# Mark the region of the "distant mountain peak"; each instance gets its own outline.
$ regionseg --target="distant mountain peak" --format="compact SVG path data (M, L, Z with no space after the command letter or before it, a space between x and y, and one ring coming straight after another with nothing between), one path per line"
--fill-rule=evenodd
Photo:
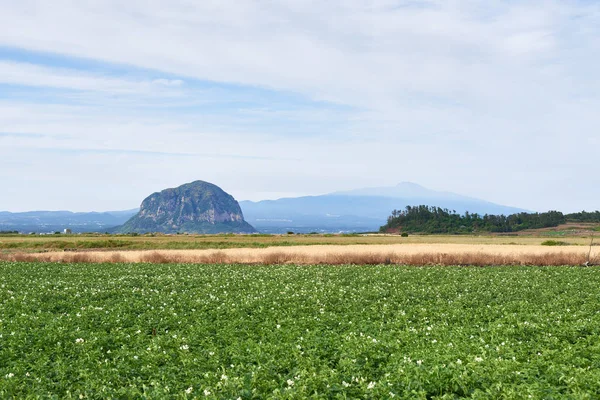
M400 182L394 186L384 187L374 187L336 192L319 196L309 196L257 202L241 202L244 213L250 222L259 230L269 232L277 231L282 232L291 230L300 232L321 231L362 231L377 230L386 220L393 210L401 210L408 206L426 205L456 210L460 213L467 211L482 214L510 214L524 210L500 205L453 193L432 190L412 182ZM338 216L332 219L332 215Z
M363 196L391 197L394 198L411 198L415 197L424 198L434 198L452 196L460 196L455 194L435 191L413 182L400 182L394 186L380 187L370 187L331 193L331 195Z
M396 187L409 187L416 188L425 189L423 186L413 182L404 181L397 184Z

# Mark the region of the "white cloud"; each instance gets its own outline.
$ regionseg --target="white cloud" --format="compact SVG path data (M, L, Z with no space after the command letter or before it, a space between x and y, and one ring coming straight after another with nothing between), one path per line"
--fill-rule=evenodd
M167 86L175 86L177 87L183 85L183 81L178 79L156 79L151 82L154 84L162 85Z
M16 2L3 1L0 17L0 45L81 57L157 71L157 76L134 78L0 60L0 82L81 90L89 106L66 110L54 105L1 104L0 123L12 132L48 133L51 137L22 139L3 137L1 144L24 151L34 145L50 148L98 148L203 153L207 151L301 160L302 167L293 161L237 161L212 168L210 162L185 160L169 161L169 172L155 171L157 181L206 174L251 198L265 192L319 192L407 180L532 209L559 208L599 208L591 197L600 195L595 163L600 102L600 5L592 2L534 1L513 2L464 0L398 1L312 1L292 0L276 2L232 1L112 1L94 2L69 0L45 1L24 0ZM350 107L350 111L280 110L233 106L219 115L199 107L198 113L171 114L160 107L161 97L179 95L179 104L209 105L235 93L193 92L186 83L188 79L235 83L293 93ZM148 93L159 97L156 116L135 106L146 102ZM131 95L129 102L109 97L113 93ZM95 170L81 159L81 170ZM138 154L133 169L145 163ZM575 200L570 192L587 193ZM58 134L69 135L69 140L55 138Z
M137 80L109 77L73 69L41 66L29 63L0 60L0 84L6 84L39 87L47 87L87 91L98 91L116 94L149 94L153 92L159 92L163 95L169 93L164 91L162 87L178 87L184 84L182 80L161 79L147 80Z

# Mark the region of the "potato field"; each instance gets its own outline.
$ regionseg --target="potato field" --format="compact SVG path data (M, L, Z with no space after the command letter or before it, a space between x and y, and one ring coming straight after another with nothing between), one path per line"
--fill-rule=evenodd
M600 269L595 267L416 267L389 265L362 266L358 265L215 265L122 263L90 264L0 262L0 398L100 398L305 399L395 398L404 399L504 398L515 399L600 399Z

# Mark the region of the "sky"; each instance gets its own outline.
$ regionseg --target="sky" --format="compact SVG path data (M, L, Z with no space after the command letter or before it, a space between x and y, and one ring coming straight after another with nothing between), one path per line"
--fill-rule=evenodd
M150 0L53 0L0 0L0 211L51 210L100 211L136 208L148 194L195 180L212 181L239 200L256 200L316 194L374 186L392 186L403 181L540 212L555 209L567 212L600 208L600 1L467 0Z

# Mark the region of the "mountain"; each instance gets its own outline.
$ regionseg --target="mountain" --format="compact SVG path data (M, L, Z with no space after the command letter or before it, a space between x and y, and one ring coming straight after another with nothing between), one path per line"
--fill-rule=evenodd
M202 181L197 181L174 188L166 189L160 192L154 193L145 199L141 204L140 211L120 227L115 230L116 233L141 233L152 232L175 233L179 232L194 233L252 233L256 230L245 221L239 204L233 197L214 184Z
M333 193L317 196L311 196L254 202L250 201L241 201L240 205L248 221L261 232L283 232L287 231L302 232L337 232L341 231L352 232L377 231L394 209L400 210L409 205L426 205L443 207L462 213L467 212L483 214L511 214L527 211L522 209L500 205L482 200L448 192L434 191L414 183L404 182L392 187L384 187L366 188Z
M432 190L414 183L405 182L391 187L367 188L338 192L317 196L309 196L276 200L229 202L235 209L233 213L254 226L261 232L282 233L289 231L300 232L354 232L377 231L394 209L401 210L407 205L426 205L443 207L462 213L467 212L483 214L503 214L507 215L527 211L522 209L500 205L453 193ZM75 232L121 232L124 227L120 227L140 210L135 209L123 211L76 213L65 211L37 211L20 213L0 212L0 231L40 232L61 231L66 227ZM156 223L151 219L138 219L137 226L127 226L137 231L157 230L151 228ZM249 232L247 223L243 221L240 225L241 232ZM209 232L213 232L219 226L208 224ZM172 228L167 227L169 232L178 232ZM225 192L212 185L227 196Z
M138 208L133 210L101 212L78 212L76 213L68 211L35 211L14 213L8 212L0 212L0 231L41 232L48 232L61 231L66 228L71 229L74 233L87 232L104 232L116 226L121 225L138 212Z
M460 195L450 192L437 191L429 189L415 183L409 182L403 182L391 187L374 187L335 192L331 195L363 196L378 197L405 198L436 199L453 199L457 200L482 201L477 199Z

